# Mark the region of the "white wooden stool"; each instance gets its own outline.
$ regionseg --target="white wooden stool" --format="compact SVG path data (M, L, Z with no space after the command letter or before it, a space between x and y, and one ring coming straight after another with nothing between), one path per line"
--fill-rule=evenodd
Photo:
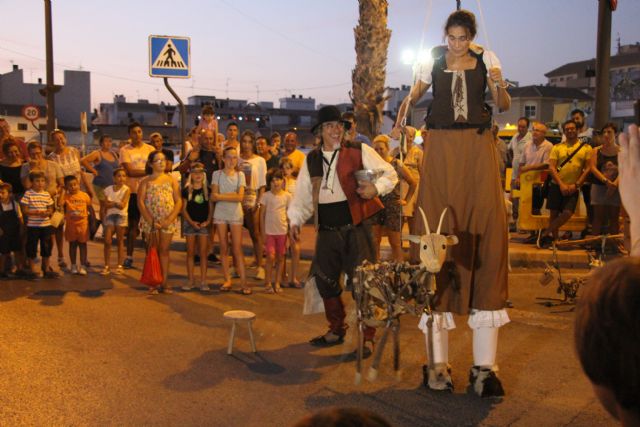
M230 311L226 311L223 315L226 320L232 321L231 333L229 341L228 346L227 354L232 354L234 339L235 338L236 324L238 322L246 322L248 326L249 335L252 352L257 353L252 327L252 323L256 316L253 312L242 310L232 310Z

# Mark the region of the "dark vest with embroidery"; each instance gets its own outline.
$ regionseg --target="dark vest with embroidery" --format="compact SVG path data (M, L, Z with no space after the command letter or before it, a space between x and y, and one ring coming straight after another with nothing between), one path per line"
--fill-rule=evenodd
M446 60L447 47L441 46L433 49L431 53L434 58L434 64L432 70L432 82L433 100L429 108L425 121L428 128L453 128L456 124L456 119L453 107L452 80L455 73L445 71L447 67ZM492 117L491 108L485 103L485 95L487 87L487 69L484 63L482 53L478 54L469 49L470 55L477 59L475 69L464 70L467 90L467 107L468 111L466 124L472 127L490 128Z
M368 200L362 198L356 193L357 183L354 173L363 168L361 143L353 142L352 143L344 144L337 155L336 173L340 184L346 196L352 219L352 224L356 226L385 207L378 197ZM312 196L314 207L314 223L317 229L318 223L318 215L319 193L324 175L323 164L323 158L321 147L317 147L308 154L306 159L312 186Z

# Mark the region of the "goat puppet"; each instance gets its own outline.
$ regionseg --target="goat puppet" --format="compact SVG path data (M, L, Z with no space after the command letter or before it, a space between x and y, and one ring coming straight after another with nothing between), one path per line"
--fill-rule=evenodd
M408 313L419 316L423 313L431 314L432 300L436 291L436 274L440 271L445 260L447 247L458 243L458 238L454 235L445 236L440 233L447 207L441 214L436 233L431 233L424 210L419 207L423 220L426 233L420 236L410 235L403 239L419 245L420 264L412 265L406 262L384 262L373 264L367 261L357 267L353 283L357 314L358 338L356 372L356 384L360 383L364 348L364 340L363 329L365 325L384 328L380 341L375 350L372 364L368 376L371 381L376 379L381 358L390 330L393 332L394 350L394 370L398 379L400 375L399 364L399 317L403 314ZM432 316L427 327L432 327Z

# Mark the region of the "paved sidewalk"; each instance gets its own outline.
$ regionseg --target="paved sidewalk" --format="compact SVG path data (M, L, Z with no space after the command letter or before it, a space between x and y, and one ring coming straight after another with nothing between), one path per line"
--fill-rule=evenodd
M344 345L323 349L312 347L306 341L326 329L324 315L301 315L304 290L287 289L280 296L261 293L262 284L251 278L254 295L186 292L149 297L139 280L144 251L136 250L134 268L122 276L103 277L94 272L85 277L66 274L59 280L0 281L0 419L3 425L138 425L289 426L306 414L331 406L352 406L370 409L385 416L394 426L616 426L599 405L573 354L573 314L564 307L549 308L539 304L537 297L555 297L555 287L539 286L540 269L515 269L510 273L511 323L501 329L497 364L508 396L501 402L486 401L466 392L468 370L472 363L471 334L464 316L456 316L457 328L451 332L449 350L456 390L453 394L429 392L422 385L421 367L425 361L424 336L416 327L417 317L403 316L400 340L402 372L398 380L392 370L391 345L384 352L378 381L354 385L355 366L343 357L354 348L354 310L350 296L345 294L351 327ZM221 314L230 309L246 309L256 313L257 354L250 353L246 327L239 327L233 356L226 355L229 326ZM184 252L172 251L170 284L177 287L185 282ZM94 270L102 266L102 245L90 242L89 254ZM219 268L210 268L209 283L220 284ZM586 270L572 269L566 276L583 275ZM309 261L303 261L303 273L309 270Z

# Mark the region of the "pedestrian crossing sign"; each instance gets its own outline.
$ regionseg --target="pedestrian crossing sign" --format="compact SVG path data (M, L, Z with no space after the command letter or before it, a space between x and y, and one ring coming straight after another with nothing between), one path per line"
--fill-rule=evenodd
M189 78L191 66L190 55L190 38L186 37L149 35L149 76L155 77Z

